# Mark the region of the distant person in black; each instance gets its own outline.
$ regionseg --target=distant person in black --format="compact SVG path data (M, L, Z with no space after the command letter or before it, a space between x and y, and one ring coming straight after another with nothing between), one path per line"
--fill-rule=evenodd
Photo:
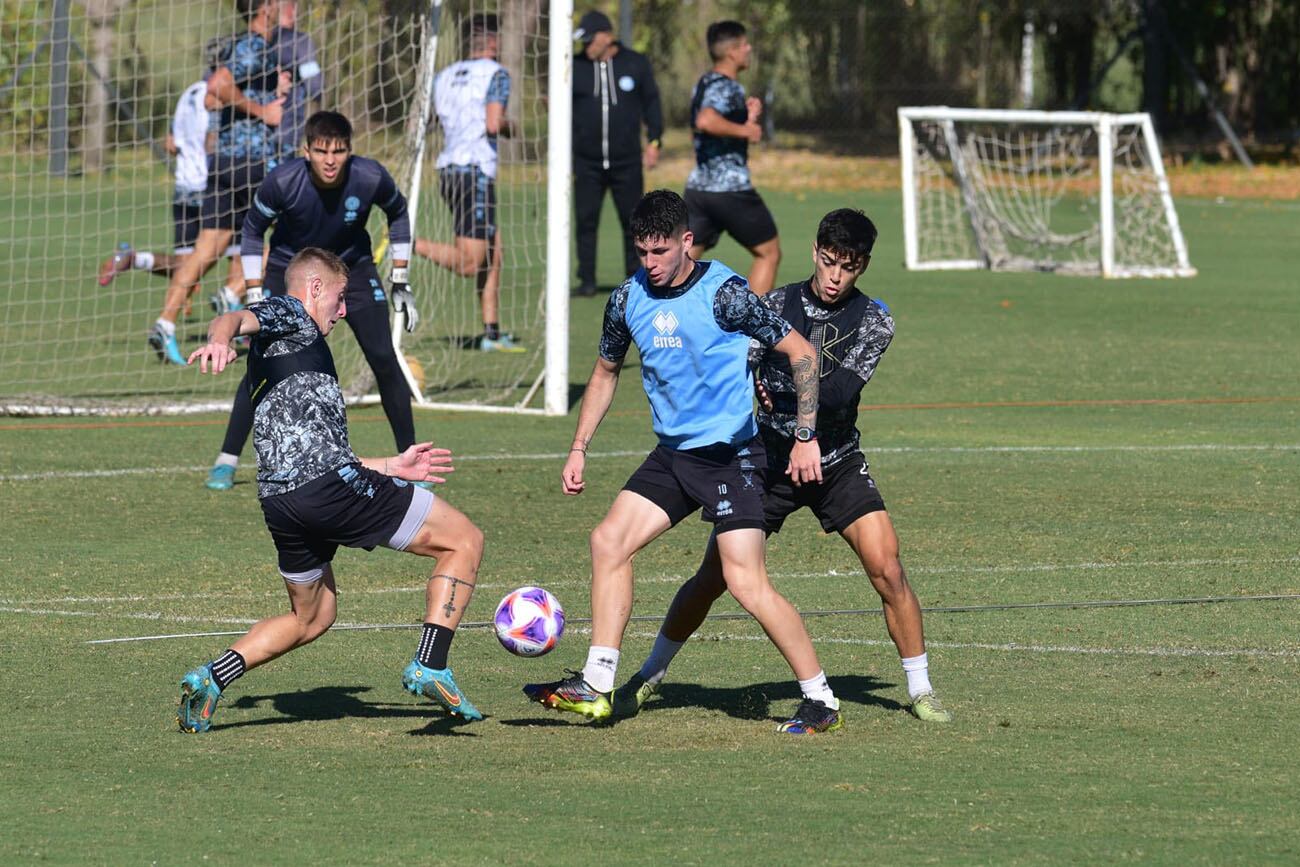
M611 191L623 232L624 276L631 276L640 267L630 230L630 214L644 192L642 165L652 169L658 161L663 122L658 89L648 59L615 40L609 18L596 10L584 14L574 35L583 43L583 50L575 55L573 78L573 162L579 287L575 294L588 298L596 293L596 250L599 219L606 189ZM648 142L642 151L640 133L643 122Z
M377 270L366 225L371 207L378 206L388 218L393 267L391 278L393 307L405 315L406 329L412 331L418 318L408 284L407 268L411 245L411 230L405 198L388 172L379 162L351 154L352 125L342 114L325 111L314 113L305 124L305 156L280 163L260 184L242 228L241 256L248 286L247 303L257 303L263 295L276 296L285 294L285 269L295 253L307 247L320 247L338 255L349 268L346 294L348 322L374 375L398 450L403 451L416 441L408 387L390 337L386 293ZM236 396L222 449L205 485L214 490L230 490L241 451L252 427L252 410L244 383ZM263 282L263 236L270 226L275 225Z

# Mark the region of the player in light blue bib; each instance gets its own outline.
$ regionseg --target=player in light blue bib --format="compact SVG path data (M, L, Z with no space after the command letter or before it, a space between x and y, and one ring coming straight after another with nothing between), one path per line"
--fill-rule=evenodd
M574 712L596 721L609 719L622 638L632 607L632 557L648 543L697 510L712 524L728 590L762 625L793 670L805 699L782 732L830 731L841 726L838 706L797 610L771 586L764 563L763 492L767 461L754 418L748 351L751 338L789 359L797 398L799 423L807 433L792 447L786 473L796 485L821 481L820 450L812 429L817 413L818 370L813 346L751 292L745 280L719 262L693 262L685 202L675 192L660 190L647 194L632 213L631 230L642 267L612 294L606 309L598 359L584 395L573 446L562 472L563 491L570 496L583 493L587 447L611 404L626 353L634 342L659 444L632 476L592 535L592 642L584 669L560 681L525 685L525 695L549 707Z

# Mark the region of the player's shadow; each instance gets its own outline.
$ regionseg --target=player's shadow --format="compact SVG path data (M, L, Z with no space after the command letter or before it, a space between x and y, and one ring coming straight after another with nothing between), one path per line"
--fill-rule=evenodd
M442 715L437 708L430 704L418 705L399 703L366 701L359 696L371 690L370 686L328 686L308 690L265 695L246 695L228 704L227 708L246 710L257 709L267 704L280 715L223 724L213 724L213 730L233 728L361 718L408 718L414 720L429 720L428 724L410 733L423 735L442 734L466 735L452 730L466 721Z
M797 685L792 679L733 687L709 687L693 684L667 682L661 685L659 693L646 702L641 713L670 708L687 707L721 711L735 718L749 720L767 720L778 722L785 720L793 707L781 707L786 715L774 715L771 706L773 702L789 703L801 698ZM902 704L874 693L895 684L864 675L838 675L827 679L841 705L856 704L900 711L905 709Z

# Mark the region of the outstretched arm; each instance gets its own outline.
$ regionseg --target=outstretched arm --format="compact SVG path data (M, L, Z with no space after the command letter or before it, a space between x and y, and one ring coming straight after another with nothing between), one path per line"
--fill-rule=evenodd
M219 374L238 356L230 344L235 336L255 334L260 330L260 323L254 314L245 309L224 314L215 318L210 325L206 344L192 352L186 363L191 364L198 359L201 373L207 373L210 364L212 374Z
M616 390L623 360L613 361L599 356L584 393L574 438L562 472L562 488L566 495L579 495L585 488L584 474L587 449L592 438L612 403Z
M430 441L413 445L399 455L386 458L361 458L360 463L367 468L380 473L409 481L443 483L447 480L443 475L454 471L452 464L452 453L449 449L435 448Z

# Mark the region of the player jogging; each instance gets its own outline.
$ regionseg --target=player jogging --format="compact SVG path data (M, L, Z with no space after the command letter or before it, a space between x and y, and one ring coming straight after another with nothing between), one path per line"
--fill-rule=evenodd
M179 98L164 146L165 150L175 158L172 212L174 231L172 252L168 254L135 249L129 242L123 242L116 251L101 263L98 273L99 286L108 286L119 274L131 269L145 271L158 276L169 277L185 256L192 252L200 230L201 205L208 181L206 146L209 122L208 113L204 106L207 90L207 78L189 85ZM229 245L225 251L230 260L232 270L227 283L241 284L235 246Z
M786 517L804 506L813 510L825 532L838 532L858 556L882 602L888 633L898 649L908 684L911 713L925 722L949 722L952 715L943 707L930 684L920 608L898 556L898 538L862 452L856 421L860 394L892 340L895 325L885 304L862 293L855 284L867 267L878 230L861 211L842 209L826 214L819 226L813 252L813 274L809 279L777 289L762 299L765 305L788 321L819 350L820 388L815 436L821 445L822 481L795 485L777 472L800 439L815 433L800 428L798 400L789 365L779 353L763 350L759 356L760 430L769 459L764 529L778 533ZM668 665L688 637L701 625L711 605L726 589L716 539L711 539L699 571L679 589L650 654L639 673L616 692L615 711L621 715L635 714L665 676Z
M263 235L274 224L264 286L265 293L272 296L284 294L286 266L295 252L308 247L321 247L339 255L349 269L346 320L374 374L398 452L415 442L410 389L400 368L390 334L387 297L375 264L366 224L372 207L379 207L387 216L393 261L392 298L394 307L404 314L407 331L414 329L418 316L408 284L407 268L411 236L406 200L387 171L379 162L351 154L352 125L342 114L320 111L309 117L305 126L304 156L279 164L259 186L242 230L241 255L251 300L262 295ZM230 490L239 458L253 421L247 389L242 384L236 395L221 452L205 483L213 490Z
M716 244L723 230L729 233L755 256L749 274L749 286L760 297L772 289L781 256L777 227L769 210L752 184L747 163L748 145L761 140L762 129L758 122L763 107L757 97L746 98L744 88L735 77L748 67L752 50L743 25L735 21L719 21L708 26L706 38L713 68L698 80L693 92L690 113L697 164L688 177L685 194L695 246L690 253L695 260Z
M502 260L502 238L496 220L497 137L509 135L509 122L505 114L511 87L510 74L496 59L498 51L498 28L496 14L476 14L468 22L470 57L447 66L435 78L434 106L446 140L436 160L441 195L452 211L455 245L417 239L414 252L464 277L475 276L484 330L476 345L485 352L524 352L511 335L501 331L499 310Z
M176 337L176 321L188 295L229 244L250 206L253 194L277 153L272 129L281 121L283 100L278 58L268 42L278 17L276 0L236 0L236 5L249 30L221 48L222 62L208 79L206 105L220 112L216 148L209 161L208 184L201 208L200 229L192 250L172 272L159 316L149 334L148 343L165 363L185 365Z
M773 349L791 365L800 425L811 427L817 413L817 366L813 348L778 315L762 305L741 277L719 262L693 262L685 202L674 192L659 189L644 196L632 213L631 228L642 268L612 293L606 307L598 358L584 395L572 449L561 473L564 493L582 494L587 447L611 404L626 353L633 342L639 350L642 376L659 445L632 475L592 535L592 642L584 669L556 682L524 686L525 694L544 705L599 720L609 719L622 637L631 612L633 592L632 558L647 544L698 509L713 526L726 588L761 625L792 667L804 698L796 714L778 728L797 735L840 728L839 710L798 612L770 585L764 564L763 477L768 465L754 419L748 356L750 337ZM820 453L816 439L805 439L789 450L789 466L780 468L797 486L820 479Z
M258 457L258 493L290 600L291 612L260 621L220 656L182 677L178 725L183 732L208 732L216 705L231 682L249 670L318 638L334 623L338 607L331 561L340 545L370 550L380 545L438 560L426 590L426 617L416 656L401 675L404 688L435 700L449 713L471 721L483 718L458 687L447 662L449 644L471 598L483 549L483 534L466 516L412 481L440 482L451 469L450 451L416 443L394 457L358 459L349 444L345 407L326 337L345 312L348 268L337 255L316 247L297 252L284 271L287 291L243 310L225 313L211 322L207 343L189 356L205 372L221 373L237 356L230 343L235 336L251 335L249 386L254 406L254 442Z

